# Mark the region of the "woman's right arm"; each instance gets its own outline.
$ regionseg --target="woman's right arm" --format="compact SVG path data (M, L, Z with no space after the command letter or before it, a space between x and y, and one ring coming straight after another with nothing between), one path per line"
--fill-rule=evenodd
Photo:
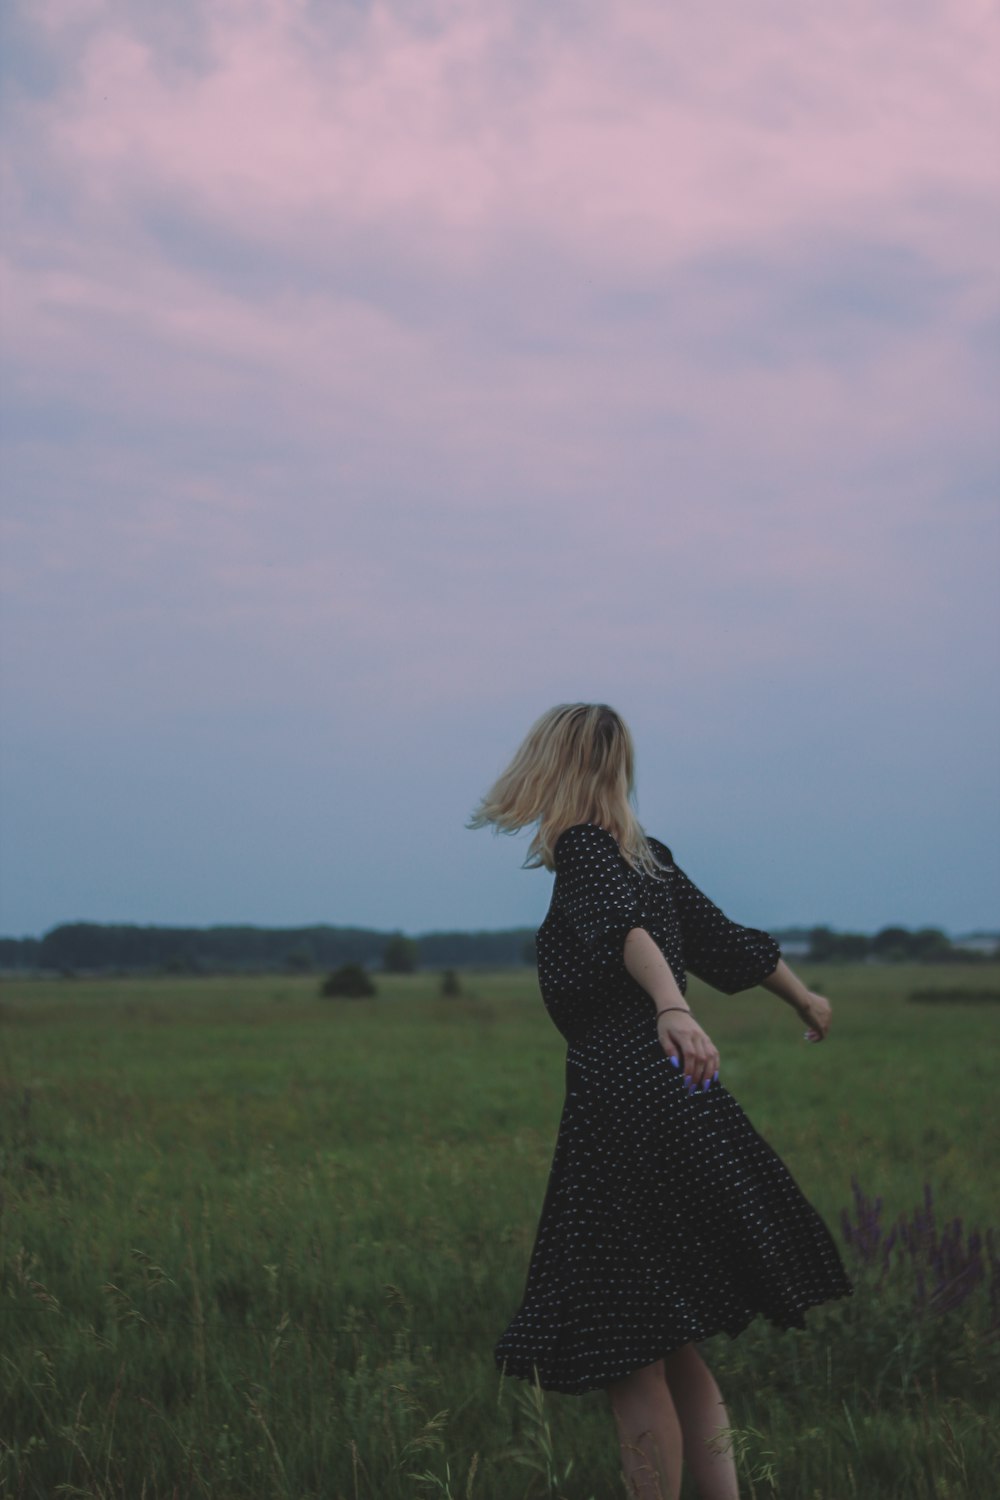
M830 1030L831 1010L829 1002L825 997L809 990L782 958L773 973L761 980L761 985L777 995L788 1004L809 1024L811 1029L806 1035L806 1040L817 1041L824 1040Z
M725 993L733 994L757 985L766 987L788 1003L810 1027L804 1039L815 1042L824 1040L830 1028L830 1005L826 998L807 989L782 958L779 944L769 933L733 922L705 895L675 863L673 867L673 889L681 927L686 969Z

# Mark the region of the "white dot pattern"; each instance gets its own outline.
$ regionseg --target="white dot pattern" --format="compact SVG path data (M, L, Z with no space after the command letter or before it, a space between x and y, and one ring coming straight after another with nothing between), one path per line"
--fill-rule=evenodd
M805 1327L805 1309L854 1292L829 1229L784 1165L721 1082L690 1095L657 1036L654 1002L623 966L624 936L637 925L651 932L685 993L687 969L729 995L753 986L776 969L781 948L768 933L731 922L674 864L670 850L655 838L648 841L666 870L660 878L642 875L625 862L612 835L591 822L566 829L555 849L556 877L549 910L536 938L542 1001L567 1043L565 1101L521 1306L494 1348L497 1368L550 1390L576 1394L602 1387L686 1344L725 1330L733 1339L761 1314L780 1328Z

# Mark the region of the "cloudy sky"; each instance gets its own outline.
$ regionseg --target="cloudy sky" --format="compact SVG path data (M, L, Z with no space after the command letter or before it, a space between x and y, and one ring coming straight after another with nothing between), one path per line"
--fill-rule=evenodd
M519 869L527 841L465 830L464 819L538 714L557 701L609 701L631 722L639 750L639 816L734 919L760 924L1000 926L997 326L1000 200L997 6L984 0L770 0L666 5L657 0L378 0L17 0L4 8L4 526L1 932L22 935L65 921L353 923L406 929L538 925L551 877Z

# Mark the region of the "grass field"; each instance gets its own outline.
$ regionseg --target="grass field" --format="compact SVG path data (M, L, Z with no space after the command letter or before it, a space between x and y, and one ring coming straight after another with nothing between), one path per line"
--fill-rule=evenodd
M315 978L6 981L0 996L0 1259L0 1495L236 1500L608 1499L625 1494L606 1395L550 1395L496 1376L491 1350L520 1297L562 1103L564 1044L542 1009L533 973L462 974L463 998L441 999L436 975L382 979L375 1001L321 1001ZM1000 1270L968 1236L997 1222L996 1005L908 1003L909 991L939 984L998 989L1000 968L802 967L803 978L830 996L835 1022L827 1044L807 1046L795 1014L763 989L728 998L691 981L690 1000L722 1054L722 1078L834 1230L856 1284L855 1297L810 1311L806 1333L756 1322L735 1341L722 1334L702 1346L727 1400L745 1496L808 1500L948 1500L993 1494L1000 1462ZM881 1195L883 1229L933 1196L939 1234L911 1219L883 1274L870 1204L861 1203L868 1266L845 1239L841 1210L858 1219L851 1179L869 1200Z

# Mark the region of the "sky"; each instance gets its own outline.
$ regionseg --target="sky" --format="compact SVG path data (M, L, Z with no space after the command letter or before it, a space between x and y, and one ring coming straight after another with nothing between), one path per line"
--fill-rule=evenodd
M539 925L552 876L520 868L532 830L499 839L463 824L536 717L556 702L610 702L637 740L639 819L732 919L753 925L942 926L954 933L1000 925L1000 542L997 336L1000 270L1000 20L993 0L760 0L760 4L486 0L15 0L3 9L3 540L0 932L36 935L63 921L360 925L408 931Z

